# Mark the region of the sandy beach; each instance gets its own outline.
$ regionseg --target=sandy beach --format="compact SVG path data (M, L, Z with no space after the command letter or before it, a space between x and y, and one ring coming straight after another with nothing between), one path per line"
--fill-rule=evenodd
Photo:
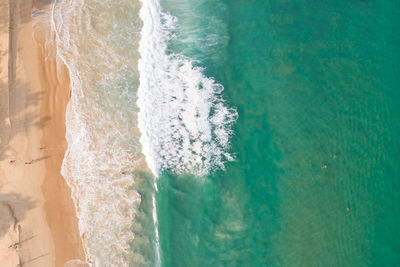
M57 59L54 45L44 46L47 27L32 21L31 12L48 8L48 1L18 0L0 0L0 266L39 266L43 267L54 266L85 266L75 260L86 260L79 232L77 218L69 187L59 172L67 145L65 138L65 112L70 94L68 69ZM8 247L17 242L17 248Z

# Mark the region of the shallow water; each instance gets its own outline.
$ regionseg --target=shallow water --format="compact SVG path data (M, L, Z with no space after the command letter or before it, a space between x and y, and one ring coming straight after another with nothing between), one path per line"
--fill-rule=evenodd
M400 7L396 1L304 1L176 0L110 1L58 0L54 5L52 22L57 36L58 54L71 71L72 97L67 112L67 138L69 146L63 165L63 174L71 186L89 258L98 266L393 266L400 265L399 250L400 197L399 188L400 123L399 87Z
M140 4L134 1L119 1L117 5L112 1L63 1L55 1L52 12L52 21L57 40L58 54L70 70L71 80L71 100L68 106L66 119L68 148L62 167L62 173L71 187L77 210L80 231L84 238L89 259L96 262L96 266L126 266L136 256L130 252L129 245L134 236L131 229L140 201L140 197L134 186L136 178L135 173L144 163L139 141L139 131L137 125L138 108L136 107L138 82L137 62L139 55L137 50L140 37L140 30L142 23L138 15Z

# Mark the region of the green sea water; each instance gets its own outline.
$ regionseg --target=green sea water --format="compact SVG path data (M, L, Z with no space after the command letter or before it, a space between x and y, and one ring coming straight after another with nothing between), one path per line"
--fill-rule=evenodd
M182 53L196 60L196 64L205 68L206 73L225 86L223 94L229 104L236 107L239 117L235 125L231 148L236 160L226 164L226 170L219 170L206 177L180 176L164 173L158 180L157 208L158 212L162 266L400 266L400 67L400 1L340 0L336 1L318 0L268 0L205 0L196 2L187 0L163 0L162 5L165 10L178 17L177 40L171 42L170 51Z

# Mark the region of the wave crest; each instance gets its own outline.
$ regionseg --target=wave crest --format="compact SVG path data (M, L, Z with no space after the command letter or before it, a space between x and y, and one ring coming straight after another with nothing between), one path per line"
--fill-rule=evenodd
M142 134L140 139L147 162L150 168L156 176L163 171L172 171L178 174L191 173L198 175L204 175L216 168L224 169L224 163L234 158L228 152L230 145L229 139L232 134L232 126L237 117L236 110L227 106L220 94L223 90L223 86L211 78L204 75L204 69L195 65L194 61L182 55L168 53L168 41L174 37L171 33L178 21L175 17L161 11L158 1L142 1L140 16L143 21L139 50L141 57L139 61L140 83L137 104L140 109L138 116L138 124Z

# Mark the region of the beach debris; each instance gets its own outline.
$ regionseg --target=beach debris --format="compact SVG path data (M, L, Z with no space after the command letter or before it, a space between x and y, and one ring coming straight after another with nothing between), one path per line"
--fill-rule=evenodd
M25 164L32 164L32 161L28 161L30 162L25 162Z
M19 244L19 243L16 242L12 244L7 248L12 248L17 249Z
M16 160L10 160L9 163L15 163Z

